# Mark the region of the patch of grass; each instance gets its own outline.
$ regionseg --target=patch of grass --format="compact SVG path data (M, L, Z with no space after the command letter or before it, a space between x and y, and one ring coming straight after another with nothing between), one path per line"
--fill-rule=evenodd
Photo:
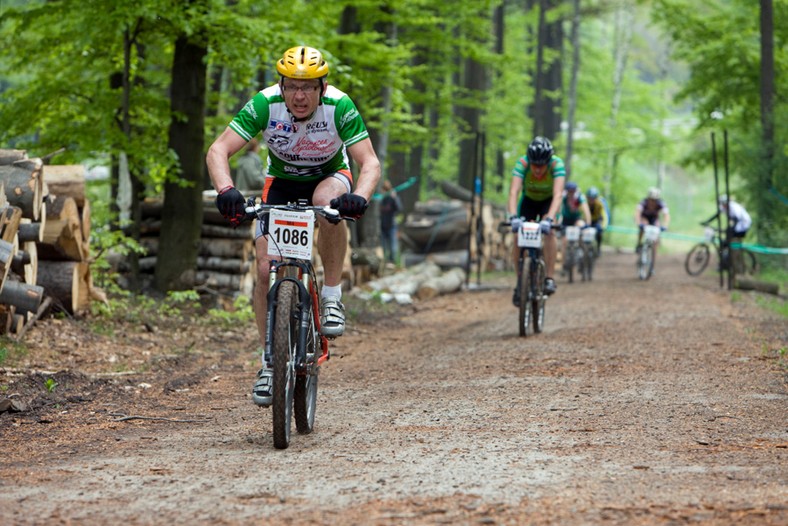
M15 363L27 354L27 349L25 345L5 337L0 337L0 365Z
M234 301L230 310L213 308L208 310L208 316L205 321L213 323L218 323L222 328L229 329L255 322L255 314L251 300L246 296L238 296Z
M774 298L762 296L756 296L756 303L761 307L776 313L784 318L788 318L788 304L786 304L785 300L781 298Z

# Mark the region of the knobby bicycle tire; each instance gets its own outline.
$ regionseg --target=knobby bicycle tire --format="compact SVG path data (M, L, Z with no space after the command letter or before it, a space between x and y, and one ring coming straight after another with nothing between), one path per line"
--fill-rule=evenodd
M567 248L564 255L565 259L564 268L567 273L568 281L569 283L573 283L573 275L574 269L576 262L576 246L572 243L567 243Z
M297 285L291 281L281 281L277 290L276 305L272 346L273 362L273 434L274 444L277 449L284 449L289 447L293 409L293 400L295 381L295 354L297 343L297 329L298 325L294 317L297 313Z
M532 305L532 313L534 333L542 333L544 326L546 297L544 293L545 279L545 264L543 260L539 259L536 264L534 271L534 275L532 279L533 286Z
M707 243L697 243L690 251L687 255L685 262L685 271L691 276L698 276L705 270L709 263L710 259L710 249Z
M647 280L650 278L653 271L654 263L654 255L655 245L648 243L644 243L638 256L638 276L640 280Z
M319 306L313 303L309 313L310 324L307 334L307 355L314 363L308 364L304 373L297 375L294 392L294 414L297 431L301 434L308 434L313 431L315 418L319 368L316 364L318 357L322 351L321 340L315 326L315 313L319 311Z
M527 336L530 331L531 319L533 314L532 309L530 290L530 279L529 262L528 258L523 258L523 264L521 270L519 279L520 295L520 302L518 315L519 333L521 337Z
M583 248L583 254L581 262L581 273L583 281L591 281L593 272L594 262L594 250L593 246L585 245Z

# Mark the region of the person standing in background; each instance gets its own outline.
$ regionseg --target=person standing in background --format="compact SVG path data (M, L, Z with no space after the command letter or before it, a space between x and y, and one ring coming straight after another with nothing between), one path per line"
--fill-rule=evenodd
M381 238L384 254L386 261L396 264L399 256L398 241L398 227L396 217L398 213L402 210L402 203L396 191L392 186L389 180L384 180L382 187L384 193L380 205L380 220Z
M249 142L246 147L244 155L239 158L235 185L238 190L242 192L262 192L265 181L263 172L262 161L259 155L260 149L258 140L253 138Z

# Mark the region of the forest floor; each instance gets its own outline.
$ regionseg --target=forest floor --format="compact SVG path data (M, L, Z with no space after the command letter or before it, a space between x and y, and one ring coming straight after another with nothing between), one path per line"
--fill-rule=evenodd
M498 277L480 287L407 306L371 306L347 299L352 315L346 335L332 343L332 357L321 369L315 432L306 436L294 433L288 450L273 448L270 410L253 406L249 393L259 361L253 323L227 330L195 322L172 326L164 319L98 329L86 320L50 319L41 321L26 335L27 352L0 368L0 399L22 411L0 413L0 524L228 524L419 524L787 525L788 519L788 328L785 319L756 305L757 293L723 291L711 272L697 279L685 275L680 256L661 255L651 281L636 280L633 255L604 253L593 281L569 283L558 277L559 291L548 300L545 332L521 339L511 298L512 275Z

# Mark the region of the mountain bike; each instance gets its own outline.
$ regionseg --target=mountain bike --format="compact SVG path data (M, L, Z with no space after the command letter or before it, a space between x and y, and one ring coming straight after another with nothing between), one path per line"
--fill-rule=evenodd
M719 230L704 224L705 228L704 235L705 241L697 243L689 252L685 260L685 269L690 276L698 276L706 269L710 261L712 246L717 253L720 270L732 270L734 274L745 274L754 275L758 269L758 263L754 253L746 249L730 249L721 237Z
M577 265L580 271L579 266L583 258L583 249L580 243L581 228L577 226L564 226L562 229L567 241L563 257L563 269L566 274L569 283L573 283L574 279L574 270Z
M297 431L302 434L311 433L314 426L318 384L319 367L330 357L327 337L320 333L320 298L315 268L312 263L315 216L320 215L334 222L344 219L337 210L328 207L310 206L304 201L282 205L255 204L251 198L247 203L246 219L264 219L268 214L268 255L271 256L265 345L263 353L263 367L273 368L272 393L273 441L277 450L289 447L291 432L291 423L294 418Z
M582 229L580 237L581 245L581 256L579 262L579 269L583 281L591 281L593 276L593 272L596 256L597 258L596 245L596 239L597 229L591 225Z
M520 299L519 303L518 318L519 334L523 337L533 333L541 333L544 327L545 315L545 304L548 296L544 293L545 271L545 262L543 258L543 237L538 223L522 221L521 225L517 232L517 245L519 249L518 265L517 269L518 277L516 289L516 294ZM561 225L553 225L551 229L561 229ZM511 222L502 224L511 227Z
M654 269L656 250L656 246L659 240L662 229L662 227L654 225L642 225L641 228L643 231L643 243L638 247L637 273L640 280L647 280L654 274Z

